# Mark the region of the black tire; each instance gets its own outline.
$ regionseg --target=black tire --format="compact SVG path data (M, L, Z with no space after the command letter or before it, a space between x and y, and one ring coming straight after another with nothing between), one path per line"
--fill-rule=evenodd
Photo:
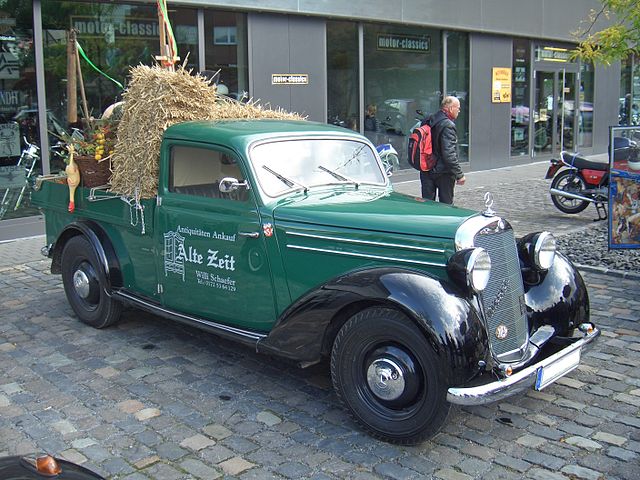
M374 307L365 310L351 317L340 330L334 342L331 357L331 372L334 389L359 424L375 437L388 442L400 444L415 444L434 436L445 422L450 406L446 399L445 372L434 351L423 333L412 321L399 311L387 308Z
M64 247L62 254L62 277L64 289L69 303L76 314L81 321L95 328L104 328L119 320L122 310L122 304L108 296L98 273L99 263L96 253L85 237L77 236L70 239Z
M564 170L554 177L550 188L552 188L572 193L579 193L586 191L586 184L582 178L571 170ZM551 194L552 203L561 211L568 214L576 214L581 212L587 208L590 202L583 200L573 199Z

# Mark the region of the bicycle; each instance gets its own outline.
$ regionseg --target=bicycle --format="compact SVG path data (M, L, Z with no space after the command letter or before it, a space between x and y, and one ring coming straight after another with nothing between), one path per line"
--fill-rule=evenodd
M29 143L25 137L22 138L26 146L22 151L18 161L15 167L24 167L25 176L23 184L20 187L6 187L0 203L0 220L3 219L7 212L11 210L16 211L20 206L24 198L25 193L29 187L29 179L33 176L35 168L40 159L40 149L37 145ZM9 179L13 175L9 170ZM19 188L19 193L17 190Z

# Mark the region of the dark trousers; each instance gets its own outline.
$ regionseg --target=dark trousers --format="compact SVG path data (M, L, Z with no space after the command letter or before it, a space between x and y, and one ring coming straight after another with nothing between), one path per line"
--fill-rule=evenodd
M438 197L438 201L444 203L453 204L455 181L455 175L447 173L420 172L420 178L422 190L422 197L426 199L436 200L436 192Z

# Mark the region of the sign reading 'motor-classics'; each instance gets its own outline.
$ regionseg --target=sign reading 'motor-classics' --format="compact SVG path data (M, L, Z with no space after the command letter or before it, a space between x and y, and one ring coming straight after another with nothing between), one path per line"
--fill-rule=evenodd
M430 36L410 35L388 34L379 34L377 37L377 49L381 50L404 51L409 52L426 53L430 53Z
M272 85L305 85L309 84L309 74L272 74Z

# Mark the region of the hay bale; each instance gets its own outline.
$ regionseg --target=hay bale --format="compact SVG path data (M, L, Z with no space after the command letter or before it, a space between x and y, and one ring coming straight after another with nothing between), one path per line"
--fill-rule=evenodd
M125 93L122 115L117 132L117 139L112 160L111 191L122 195L133 196L137 198L153 198L157 193L160 149L163 133L168 127L177 123L194 120L246 119L270 118L289 119L303 119L299 115L279 110L271 110L252 102L246 104L216 94L215 90L204 77L199 75L193 76L183 68L171 71L156 66L151 67L141 65L131 69L131 81Z

